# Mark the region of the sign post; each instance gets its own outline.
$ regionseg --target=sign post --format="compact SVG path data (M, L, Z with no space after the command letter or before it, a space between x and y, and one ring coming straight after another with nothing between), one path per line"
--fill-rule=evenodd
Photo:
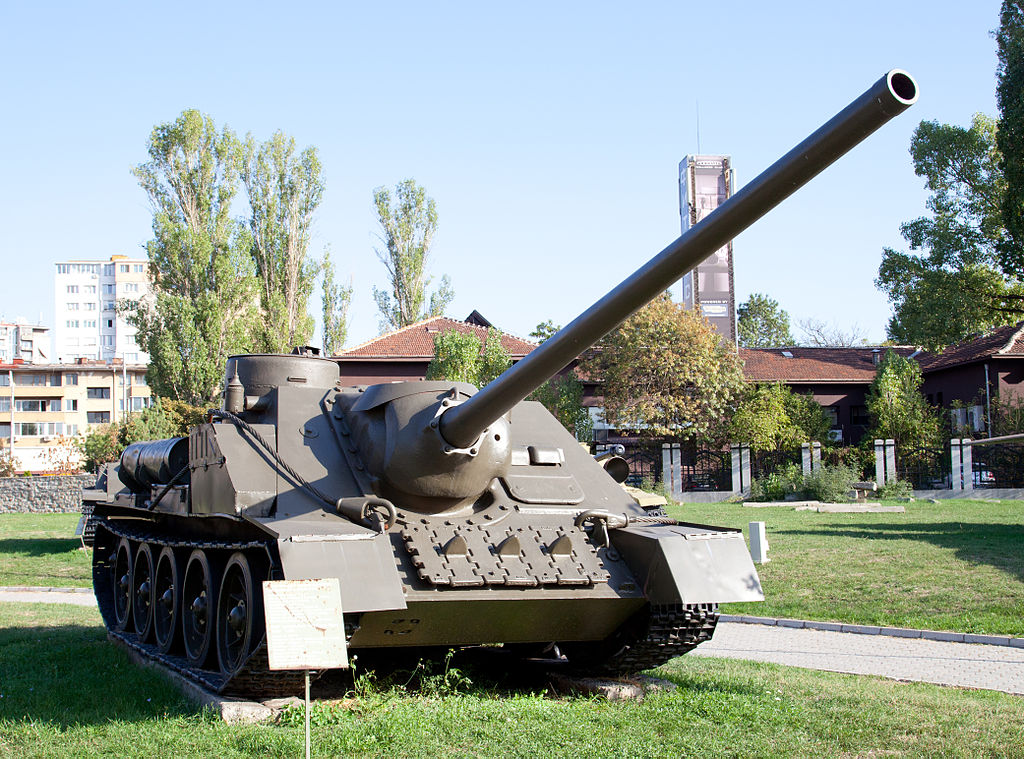
M310 759L310 670L319 670L348 667L348 661L341 602L340 586L337 578L263 582L264 605L266 622L269 670L305 670L305 756Z

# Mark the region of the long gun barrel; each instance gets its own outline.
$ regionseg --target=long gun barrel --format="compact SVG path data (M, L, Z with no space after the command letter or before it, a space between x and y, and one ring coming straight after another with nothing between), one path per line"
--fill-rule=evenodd
M686 232L565 327L468 400L445 411L440 421L441 434L452 446L467 448L487 427L635 312L884 124L917 101L918 88L911 75L895 68L876 82L868 90L701 221Z

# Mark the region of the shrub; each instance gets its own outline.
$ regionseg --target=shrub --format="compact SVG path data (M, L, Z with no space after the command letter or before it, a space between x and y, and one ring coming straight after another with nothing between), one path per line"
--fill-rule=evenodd
M876 495L879 499L890 500L906 499L912 497L912 487L911 483L905 480L897 480L884 486L877 490Z
M834 466L823 466L804 479L804 491L809 498L825 502L840 502L849 501L853 483L860 480L860 474L852 467L845 465L836 465Z
M803 477L800 467L795 464L791 463L761 478L756 478L752 484L750 499L756 501L773 501L782 500L788 495L799 494L803 492Z
M0 449L0 477L13 477L20 467L20 462L12 456L11 452L5 448Z

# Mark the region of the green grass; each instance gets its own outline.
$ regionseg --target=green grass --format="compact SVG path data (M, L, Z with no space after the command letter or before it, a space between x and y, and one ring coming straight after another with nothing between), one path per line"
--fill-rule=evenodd
M399 689L375 689L340 706L318 705L314 713L313 752L325 756L609 757L718 756L806 756L867 755L1024 756L1024 699L1006 695L809 671L757 663L681 657L656 672L679 685L677 691L652 695L640 703L610 703L592 698L552 696L543 689L511 689L500 683L473 687L466 693L409 694ZM142 756L301 756L303 736L300 719L277 725L226 726L207 713L198 713L154 671L132 665L121 650L106 640L95 609L45 604L1 604L0 615L0 755L25 757Z
M81 549L81 542L74 534L80 515L76 513L54 514L0 514L0 586L91 587L91 553Z
M955 499L938 503L914 502L905 504L907 513L877 513L820 514L781 507L745 508L738 504L691 504L671 506L670 515L686 520L745 529L752 520L766 522L770 563L758 567L767 599L764 603L726 604L722 611L729 613L955 631L1024 637L1024 502L1014 501L991 503Z

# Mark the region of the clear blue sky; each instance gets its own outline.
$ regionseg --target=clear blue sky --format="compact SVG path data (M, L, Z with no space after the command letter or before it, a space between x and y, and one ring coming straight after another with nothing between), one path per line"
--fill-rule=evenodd
M385 286L385 270L373 254L376 228L371 191L413 176L436 199L440 222L430 271L451 276L456 294L448 314L461 319L475 308L504 330L523 336L545 318L564 324L679 234L676 164L696 149L698 103L701 152L730 154L742 185L893 67L907 69L919 82L920 102L735 241L737 300L759 291L777 299L792 316L858 326L881 341L890 307L873 285L883 246L900 246L899 224L924 212L923 182L913 174L908 149L912 129L924 118L966 125L975 111L994 115L996 0L907 2L658 3L520 2L489 9L485 3L22 3L0 3L0 264L0 317L23 316L53 326L53 262L63 259L139 255L151 232L148 203L129 170L143 160L152 125L172 120L185 108L198 108L236 131L263 139L279 128L321 152L327 189L314 228L313 254L329 246L338 271L355 285L349 346L378 333L372 288Z

